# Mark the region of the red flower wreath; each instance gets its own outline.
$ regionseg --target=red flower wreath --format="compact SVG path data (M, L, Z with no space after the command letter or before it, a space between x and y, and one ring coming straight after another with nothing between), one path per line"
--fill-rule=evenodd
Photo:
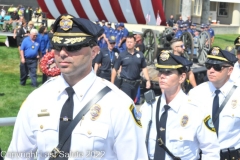
M59 75L60 75L60 70L57 66L55 62L54 56L54 52L52 51L47 53L42 57L42 58L40 62L40 68L42 72L43 73L47 75L48 76L53 77Z

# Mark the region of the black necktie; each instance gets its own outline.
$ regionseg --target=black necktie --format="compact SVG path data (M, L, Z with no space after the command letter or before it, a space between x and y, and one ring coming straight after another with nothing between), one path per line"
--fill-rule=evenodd
M215 90L215 96L213 100L212 114L212 118L213 120L219 108L219 98L218 94L220 93L220 90ZM216 130L217 135L218 133L219 121L219 117L214 123L214 126Z
M159 125L157 125L161 128L157 128L160 130L160 135L159 135L163 142L165 145L166 133L166 125L168 114L168 109L171 107L167 105L164 105L164 108L165 110L161 116L160 121L155 123L159 123ZM160 147L157 140L158 138L157 136L155 148L154 160L165 160L165 150Z
M73 98L74 93L75 93L72 87L69 87L65 89L68 95L68 98L64 104L62 108L60 117L59 132L59 142L63 134L73 118L73 109L74 105ZM71 144L71 136L70 136L61 150L62 151L65 153L69 153ZM67 158L63 156L64 157L60 157L56 158L56 160L59 159L63 160L64 159L69 159Z

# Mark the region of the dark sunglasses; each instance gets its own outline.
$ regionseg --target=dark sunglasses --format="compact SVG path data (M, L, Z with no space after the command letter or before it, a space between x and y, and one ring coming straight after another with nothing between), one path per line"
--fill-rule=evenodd
M52 49L59 51L61 51L63 47L69 52L73 52L76 51L81 50L81 48L89 46L87 45L80 45L66 46L62 46L54 45L53 44Z
M220 64L205 64L205 66L207 69L208 70L212 68L216 71L220 71L224 68L230 67L231 66L227 66Z
M181 45L179 46L175 46L178 47L185 48L185 45Z

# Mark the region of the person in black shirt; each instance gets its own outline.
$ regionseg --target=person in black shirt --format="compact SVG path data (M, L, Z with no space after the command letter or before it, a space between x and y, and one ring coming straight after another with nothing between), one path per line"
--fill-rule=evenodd
M192 21L190 16L188 16L186 22L185 20L185 24L187 24L187 26L189 29L192 24Z
M175 22L174 18L172 14L170 17L170 19L168 19L168 21L166 23L168 27L172 27L176 24L176 20Z
M109 39L109 43L108 48L103 48L101 49L99 54L96 56L95 61L94 70L96 74L100 77L108 80L111 81L111 71L113 67L115 62L119 56L119 52L117 48L114 48L116 41L114 36L111 36Z
M140 72L142 71L144 76L147 81L146 82L146 87L147 89L151 87L150 79L148 73L146 66L146 62L143 53L139 51L135 50L136 41L135 36L131 35L126 38L126 42L127 50L120 53L119 57L115 63L113 70L112 68L111 82L114 83L117 75L117 71L121 68L120 75L121 82L119 88L124 92L134 101L135 97L136 97L137 91L141 81Z

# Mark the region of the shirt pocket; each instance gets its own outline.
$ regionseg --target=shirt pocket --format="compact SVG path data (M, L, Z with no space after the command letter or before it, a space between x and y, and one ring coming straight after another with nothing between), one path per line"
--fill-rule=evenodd
M176 156L180 156L180 157L188 154L192 153L192 152L191 148L194 141L194 133L188 130L188 131L182 130L184 131L174 130L176 131L171 131L169 137L169 146L171 147L167 148Z
M106 124L100 122L94 121L87 121L85 120L81 123L80 121L81 126L79 125L76 127L73 133L75 133L71 136L74 136L74 140L79 141L82 145L82 149L81 148L77 148L73 147L77 150L86 150L99 151L103 151L107 142L106 141L107 137L108 139L109 130L109 126Z
M52 151L50 150L54 149L52 148L57 146L52 146L58 144L58 131L59 121L53 120L49 118L51 117L39 117L35 122L34 120L31 127L32 131L36 137L38 148L39 152L44 151L42 152L48 151ZM51 144L51 145L47 145L47 144Z

